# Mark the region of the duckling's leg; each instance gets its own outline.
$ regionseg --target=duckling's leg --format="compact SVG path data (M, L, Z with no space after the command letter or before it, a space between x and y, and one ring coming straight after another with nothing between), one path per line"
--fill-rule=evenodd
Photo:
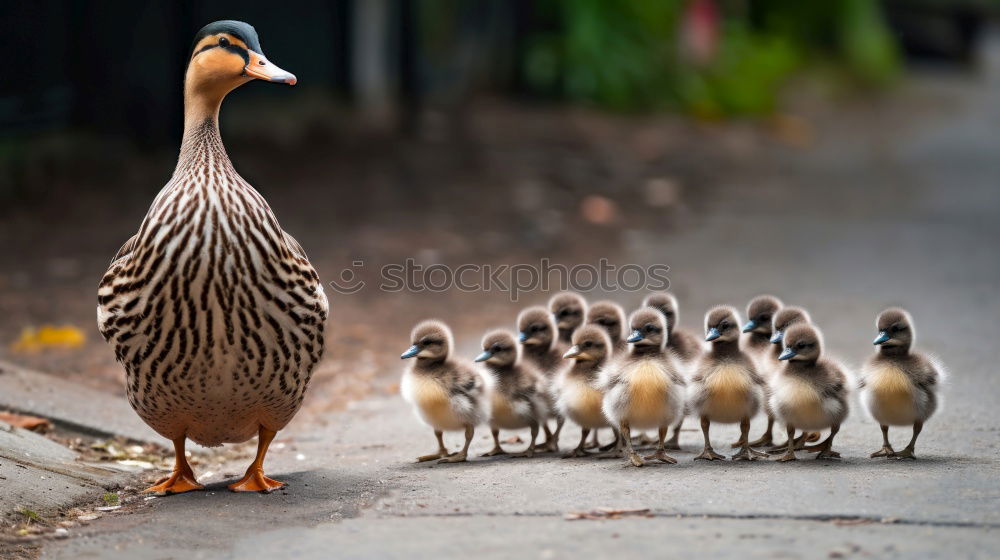
M922 429L922 422L918 421L913 424L913 431L911 439L907 446L902 450L891 454L890 457L901 459L905 458L916 459L914 453L915 443Z
M819 452L815 459L840 458L840 453L832 450L832 445L834 437L838 433L840 426L839 424L831 426L831 432L826 439L815 447L819 447Z
M659 427L657 446L655 453L645 456L644 459L651 460L658 460L670 464L676 464L677 460L666 454L664 441L669 428L666 426Z
M499 437L499 428L492 428L491 430L494 443L493 449L481 455L483 457L495 456L500 455L504 455L508 453L503 450L500 444Z
M175 452L175 466L170 476L158 480L155 485L143 490L143 492L162 494L174 494L203 489L202 485L198 483L185 455L185 443L186 437L183 436L173 441Z
M665 441L664 445L665 449L672 450L680 450L679 441L679 437L684 418L682 417L676 424L673 428L673 434L670 438Z
M434 430L434 433L437 439L439 448L437 452L432 454L419 456L416 461L419 462L424 462L439 459L448 456L449 454L443 442L443 432L439 430Z
M587 438L591 430L587 428L582 428L581 438L577 447L573 450L563 455L562 458L576 458L589 456L590 454L585 450Z
M871 454L870 457L874 458L877 457L891 457L896 453L892 448L888 437L889 425L881 425L881 428L883 436L883 445L881 449Z
M264 428L262 425L259 429L257 454L243 478L237 482L228 486L230 490L238 492L269 492L288 485L266 477L263 471L263 463L270 444L277 432Z
M790 445L786 445L786 453L777 460L780 462L785 462L797 460L795 453L794 437L795 429L793 425L787 425L787 441L793 443Z
M772 454L779 453L788 450L788 441L792 441L795 450L802 450L806 448L805 443L811 436L813 442L817 439L818 434L813 432L804 432L792 440L787 440L779 444L773 445L767 448L767 451Z
M741 435L738 443L741 443L740 451L732 456L732 460L754 460L758 457L766 457L768 454L751 449L750 445L748 441L749 437L750 417L746 417L741 420L740 426L741 428Z
M694 457L694 460L723 460L725 457L715 452L714 451L711 445L709 434L710 426L710 421L708 417L703 416L701 419L701 426L704 438L704 447L702 453Z
M556 416L556 427L555 431L551 433L544 445L545 451L558 452L559 448L558 444L561 431L565 422L565 418L561 416Z
M612 428L614 439L610 449L594 456L596 459L602 459L623 458L624 453L621 435L616 428Z
M599 440L598 429L594 429L592 436L592 441L586 445L585 449L600 448ZM602 448L601 451L608 451Z
M749 447L758 447L770 445L773 441L773 429L775 421L774 417L768 413L767 418L767 427L761 437L749 443ZM735 444L734 443L733 448L740 447Z
M465 442L462 450L457 453L451 454L438 460L438 463L449 463L464 462L467 460L468 450L474 435L474 425L467 425L465 429Z
M624 444L625 456L630 460L631 464L637 467L640 467L644 465L643 459L634 450L631 437L630 427L627 421L622 421L620 425L619 437Z
M525 458L529 458L533 457L535 450L537 437L539 432L539 424L535 422L530 425L531 435L531 439L528 447L525 451L511 455L511 457Z

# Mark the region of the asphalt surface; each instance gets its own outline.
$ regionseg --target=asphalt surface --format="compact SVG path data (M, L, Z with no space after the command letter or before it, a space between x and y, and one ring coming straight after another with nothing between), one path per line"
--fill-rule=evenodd
M272 495L231 494L221 485L224 475L236 476L244 466L208 477L209 491L157 499L135 512L108 516L42 548L42 558L400 558L457 556L554 558L643 554L714 558L993 557L1000 542L1000 491L995 338L1000 310L995 288L1000 285L997 126L1000 121L1000 66L994 58L979 76L935 75L900 92L900 107L882 105L864 113L869 125L855 129L850 121L830 126L811 149L748 161L738 181L715 188L697 222L668 238L635 232L634 248L618 261L670 264L673 288L682 299L683 325L698 330L701 312L717 302L743 306L752 295L773 291L788 303L806 306L824 332L830 352L856 368L872 350L875 314L887 305L904 305L914 315L920 348L937 354L951 372L943 410L929 421L918 443L916 462L867 458L880 444L879 428L855 406L836 443L843 460L745 463L691 461L701 443L692 421L683 436L679 464L631 468L622 461L564 460L549 454L530 459L491 458L453 465L413 464L415 456L432 451L435 440L398 397L366 399L330 416L324 426L288 430L284 446L269 454L268 474L292 485ZM602 520L566 520L566 515L600 508L648 508L651 515ZM717 451L736 438L735 426L713 430ZM489 450L488 432L481 428L472 451ZM896 429L890 434L896 446L905 444L909 431ZM568 429L562 445L575 443L576 429ZM633 306L642 294L629 294L622 301ZM914 111L925 111L918 120L905 118Z

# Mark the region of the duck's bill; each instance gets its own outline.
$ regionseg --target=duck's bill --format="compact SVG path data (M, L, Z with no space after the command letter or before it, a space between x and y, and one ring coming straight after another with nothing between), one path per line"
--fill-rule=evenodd
M775 331L770 340L771 344L778 344L782 342L783 340L783 331Z
M581 354L581 349L578 345L574 345L565 352L562 357L565 359L575 358Z
M401 354L400 358L403 359L411 358L415 356L419 353L420 349L417 345L413 345Z
M705 341L713 341L719 338L721 335L717 328L713 328L708 331Z
M744 326L742 330L743 334L751 331L755 329L758 325L756 321L751 320L747 322Z
M635 343L641 341L644 337L640 331L637 330L632 332L630 336L626 340L626 342L631 343Z
M528 340L528 335L527 333L522 331L523 332L519 332L518 337L518 341L522 343L523 343Z
M778 358L780 360L788 360L797 355L797 354L793 349L789 348L785 348Z
M887 331L881 331L873 342L874 345L880 345L890 340L890 337Z
M249 61L244 70L245 74L250 77L267 81L292 85L296 85L297 81L296 76L278 67L269 61L261 54L248 49L249 57Z
M492 357L492 353L488 352L489 351L485 351L480 354L474 359L474 362L482 362L487 360Z

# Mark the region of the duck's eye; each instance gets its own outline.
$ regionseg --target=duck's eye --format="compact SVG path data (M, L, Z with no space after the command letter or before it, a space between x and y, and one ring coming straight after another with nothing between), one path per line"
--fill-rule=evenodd
M906 326L897 324L892 327L893 332L900 332L906 330Z
M809 345L803 342L798 342L795 347L798 349L804 349L808 347Z
M723 321L718 325L719 330L725 330L729 328L729 323L725 321Z
M590 348L594 345L592 341L587 341L582 345L586 348Z
M225 47L230 45L230 41L225 37L224 36L219 38L218 45L222 47Z
M648 333L650 333L655 332L656 328L652 325L647 325L644 327L644 331Z
M558 313L558 317L562 318L567 317L570 315L570 311L566 309L563 309Z
M496 344L491 347L491 352L496 353L498 353L504 349L498 344Z
M771 317L771 316L766 314L764 315L759 316L758 321L762 322L766 322L770 321Z

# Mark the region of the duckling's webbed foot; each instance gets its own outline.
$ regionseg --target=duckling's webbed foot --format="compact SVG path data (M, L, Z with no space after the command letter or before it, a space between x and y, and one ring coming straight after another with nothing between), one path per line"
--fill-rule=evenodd
M797 459L793 450L788 450L784 455L777 459L778 462L783 462L796 461Z
M440 459L449 456L448 450L439 450L438 452L430 454L417 457L416 462L425 462Z
M915 460L914 449L907 447L902 450L891 453L888 457L898 459L910 459Z
M489 451L481 455L481 457L489 457L501 455L505 455L508 453L500 447L499 436L499 429L491 429L491 431L494 443L494 447Z
M669 464L676 464L678 460L666 454L666 449L659 449L652 454L645 456L644 459L649 460L657 460Z
M815 458L818 459L832 459L841 458L841 454L831 449L825 449L818 452Z
M914 456L915 443L922 429L922 422L918 422L914 423L912 435L911 439L907 446L902 450L889 455L889 457L899 459L904 459L906 458L914 460L917 458Z
M760 458L768 457L769 454L752 449L749 445L746 445L730 458L735 461L746 460L752 461Z
M725 456L717 453L710 447L705 447L702 452L698 455L694 457L694 460L724 460Z
M582 428L581 437L578 446L569 452L562 455L562 459L586 457L590 455L585 449L586 447L586 441L590 431L588 428Z
M895 451L893 450L891 446L883 446L881 449L875 452L871 453L870 458L884 457L891 457L895 455Z
M538 435L539 427L538 423L531 426L531 440L526 450L519 453L511 454L511 457L520 458L529 458L533 457L536 449L536 440Z
M797 460L795 453L796 448L794 435L795 431L794 427L788 425L787 432L787 441L785 454L776 461L781 462L788 462Z
M462 451L444 456L437 461L439 463L458 463L467 461L468 453L469 448L474 435L474 426L466 426L465 431L465 441Z

